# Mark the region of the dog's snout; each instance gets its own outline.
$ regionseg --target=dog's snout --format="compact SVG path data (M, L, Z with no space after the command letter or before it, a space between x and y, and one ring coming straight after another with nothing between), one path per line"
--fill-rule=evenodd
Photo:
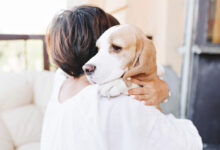
M84 71L86 75L90 75L95 71L96 67L95 65L91 64L85 64L83 67L83 71Z

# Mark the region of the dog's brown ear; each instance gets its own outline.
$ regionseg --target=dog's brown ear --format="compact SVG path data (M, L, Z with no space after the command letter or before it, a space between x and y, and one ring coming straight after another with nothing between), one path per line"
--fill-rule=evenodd
M139 57L137 61L135 66L129 70L124 74L123 78L126 82L127 84L127 78L131 77L143 81L150 80L154 78L157 74L156 54L156 49L152 41L146 38L142 32L141 31L137 31L136 38L137 36L136 49L136 57Z

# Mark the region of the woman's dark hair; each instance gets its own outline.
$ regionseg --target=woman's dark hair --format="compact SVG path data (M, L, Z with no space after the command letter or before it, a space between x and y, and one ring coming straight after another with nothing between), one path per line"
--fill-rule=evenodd
M75 8L72 10L66 10L60 13L54 18L46 36L48 51L54 63L64 71L71 76L78 77L83 74L82 66L91 58L97 53L97 49L95 44L97 40L104 31L113 26L120 24L114 17L107 13L106 13L101 9L97 7L91 6L81 6Z

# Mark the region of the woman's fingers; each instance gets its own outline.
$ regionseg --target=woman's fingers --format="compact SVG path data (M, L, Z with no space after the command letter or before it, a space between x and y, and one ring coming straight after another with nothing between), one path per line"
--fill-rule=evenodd
M153 88L153 81L152 80L148 81L141 81L133 78L132 77L130 81L135 84L139 85L145 88Z
M139 80L133 78L132 77L130 81L135 84L142 86L146 85L144 84L146 83Z
M156 105L154 101L150 100L146 101L145 100L145 105L148 105L153 106L151 105Z
M149 92L144 88L138 87L139 88L135 88L128 90L128 94L131 95L145 95Z
M145 101L149 100L149 97L146 95L136 95L135 98L137 100Z

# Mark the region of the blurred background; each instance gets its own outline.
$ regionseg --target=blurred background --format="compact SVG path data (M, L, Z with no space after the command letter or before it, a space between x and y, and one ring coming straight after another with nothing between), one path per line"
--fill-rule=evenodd
M88 4L98 6L102 8L117 18L121 24L127 23L137 26L143 30L147 37L153 40L157 50L157 58L158 62L165 67L166 75L162 78L168 83L171 93L168 103L162 103L163 112L167 114L171 113L180 118L186 118L191 119L198 129L204 144L204 149L209 150L220 150L220 42L220 0L113 0L18 0L0 0L0 111L1 115L0 122L0 150L12 150L16 149L23 150L38 150L43 114L51 93L53 81L54 72L56 68L52 63L46 52L45 35L48 26L55 14L64 9L70 9L77 5Z

